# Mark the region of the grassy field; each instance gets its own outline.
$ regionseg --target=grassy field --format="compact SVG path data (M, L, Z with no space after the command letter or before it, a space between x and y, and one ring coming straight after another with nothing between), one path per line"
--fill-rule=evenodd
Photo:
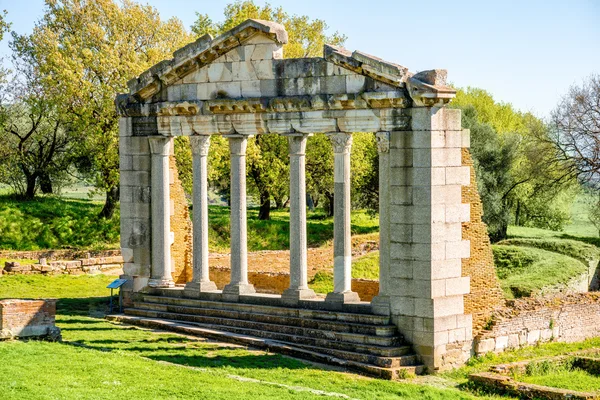
M26 277L16 276L3 276L0 280L0 297L59 297L57 323L63 332L64 343L26 342L0 342L0 399L88 399L111 398L143 399L150 398L173 399L191 398L206 399L257 398L289 399L338 398L371 399L472 399L477 397L451 387L439 388L420 384L416 381L396 382L383 381L331 370L279 355L187 337L114 324L89 316L105 312L107 305L107 290L103 287L114 277L96 276Z
M545 288L559 284L565 284L572 278L587 272L587 265L573 258L558 253L527 247L500 245L494 245L493 250L497 274L506 297L510 298L517 297L528 297L537 293Z
M600 376L591 373L587 371L573 366L572 360L567 360L563 363L558 363L547 360L529 363L525 372L513 374L513 378L518 381L557 388L591 392L600 392Z
M289 210L271 210L271 221L258 220L258 208L249 208L248 213L248 245L249 251L268 250L289 250ZM229 207L209 206L209 244L211 251L222 252L228 252L230 231L229 218ZM333 217L326 217L322 212L307 212L307 234L309 247L319 247L329 245L333 238ZM351 218L351 230L353 235L373 233L378 232L379 228L378 216L373 216L364 211L353 211Z
M17 201L8 197L0 197L0 249L27 250L73 248L80 249L102 249L119 247L119 215L118 210L110 220L100 219L97 216L103 204L87 200L68 200L55 197L42 197L32 201Z

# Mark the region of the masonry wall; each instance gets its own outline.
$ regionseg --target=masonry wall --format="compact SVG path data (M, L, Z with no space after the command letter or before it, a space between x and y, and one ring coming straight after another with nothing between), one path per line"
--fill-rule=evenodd
M462 260L462 277L470 277L470 293L465 295L464 300L465 313L473 315L473 331L474 335L481 331L489 320L493 310L503 305L504 297L496 274L492 250L486 224L482 221L483 209L478 191L473 160L468 148L462 148L462 165L470 168L470 184L462 187L462 203L470 204L470 221L462 223L462 239L470 241L470 257Z
M480 355L489 352L500 352L506 349L516 348L541 342L555 341L560 342L574 342L600 336L600 293L582 293L550 298L536 299L524 299L512 301L509 308L494 312L494 325L488 330L481 331L475 340L475 352Z
M22 264L18 261L7 261L1 271L0 269L0 274L15 275L15 274L26 275L38 274L49 275L65 274L76 275L102 273L119 270L123 269L123 258L120 256L113 256L111 257L103 257L87 258L76 260L59 260L49 261L45 264Z

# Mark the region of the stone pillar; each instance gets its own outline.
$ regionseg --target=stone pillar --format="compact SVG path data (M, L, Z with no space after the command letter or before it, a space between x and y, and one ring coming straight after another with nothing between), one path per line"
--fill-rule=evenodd
M389 152L390 148L390 132L379 132L376 134L379 162L379 224L380 228L379 239L379 294L372 301L372 309L374 313L382 315L390 315L389 293L390 243L390 180L389 176L390 160Z
M310 134L303 134L299 133L288 135L289 144L290 166L290 287L283 292L282 299L284 303L293 304L297 304L298 300L316 298L314 291L308 288L307 265L307 244L306 221L306 195L305 172L305 151L307 139Z
M152 155L151 160L151 206L152 228L152 265L151 278L147 284L152 287L173 287L174 283L171 274L171 255L170 248L171 244L170 221L169 171L169 157L173 139L165 137L150 137L149 142Z
M186 290L205 292L218 290L215 283L209 280L208 247L208 200L207 177L207 159L210 143L210 136L206 135L195 135L190 137L190 143L192 151L193 161L193 277L191 281L186 284Z
M431 372L450 368L464 363L470 355L472 336L471 315L464 315L464 295L470 291L469 277L461 277L461 259L470 257L469 241L462 240L462 222L469 221L469 204L462 204L461 186L469 184L469 167L462 166L461 154L462 138L460 110L434 107L413 107L411 111L411 131L394 131L390 133L390 260L390 305L392 318L405 338L410 341L422 360Z
M350 172L350 153L352 142L352 135L344 132L327 134L333 145L334 155L334 291L326 296L326 302L337 303L355 302L360 300L357 293L351 291L351 229Z
M247 242L246 183L246 154L248 135L243 135L235 134L233 135L224 135L229 141L231 164L231 187L230 191L231 211L230 219L231 243L231 276L230 283L225 286L223 290L224 299L237 300L239 295L256 293L253 285L248 283Z

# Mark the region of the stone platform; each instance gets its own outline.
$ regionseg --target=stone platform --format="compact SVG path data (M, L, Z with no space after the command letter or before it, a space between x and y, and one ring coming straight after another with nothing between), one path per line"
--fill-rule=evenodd
M125 315L113 315L106 317L111 320L153 328L162 329L260 348L287 355L342 367L364 374L386 379L395 379L424 372L424 366L420 364L411 346L406 343L388 317L370 314L366 304L357 303L350 305L343 312L319 309L325 302L315 301L312 309L286 307L275 305L257 304L260 297L276 305L277 296L255 296L254 303L225 302L218 299L211 300L148 294L144 294L129 308L125 308ZM182 294L182 290L164 289L172 294Z

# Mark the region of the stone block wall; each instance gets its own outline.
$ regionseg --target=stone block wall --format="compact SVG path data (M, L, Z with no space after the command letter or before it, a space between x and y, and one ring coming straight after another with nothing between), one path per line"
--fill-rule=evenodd
M491 352L500 352L505 350L549 341L566 342L574 342L600 336L600 293L582 293L557 297L540 299L523 299L512 301L511 307L497 311L493 314L494 324L491 329L482 331L475 339L474 344L475 352L479 355Z
M50 334L56 334L55 320L56 310L56 299L34 300L8 299L10 300L0 300L0 339L6 339L17 337L46 336Z
M468 185L462 187L462 202L470 205L470 220L462 223L462 239L470 241L470 257L462 260L462 277L470 277L470 293L465 295L464 301L465 313L472 314L473 318L473 332L475 336L488 322L493 311L504 304L504 297L496 273L491 245L487 231L487 225L482 221L483 209L480 197L478 192L473 160L468 148L462 148L462 165L470 169L470 181Z
M77 260L59 260L49 261L44 264L22 264L18 261L7 261L1 271L0 269L0 274L13 275L17 274L22 275L42 274L47 275L68 274L73 275L94 274L103 273L109 271L118 271L122 269L124 264L123 257L119 256L114 256L110 257L105 257L85 258Z
M390 278L391 316L405 337L412 343L423 361L432 371L446 369L461 364L469 358L472 336L472 326L471 315L465 313L464 296L470 292L470 278L462 274L461 260L470 257L470 243L462 237L462 223L470 221L470 206L462 202L462 187L470 185L470 168L462 164L462 147L468 147L468 143L463 143L460 110L430 107L411 108L411 131L394 131L390 133L390 210L389 214L390 234Z

